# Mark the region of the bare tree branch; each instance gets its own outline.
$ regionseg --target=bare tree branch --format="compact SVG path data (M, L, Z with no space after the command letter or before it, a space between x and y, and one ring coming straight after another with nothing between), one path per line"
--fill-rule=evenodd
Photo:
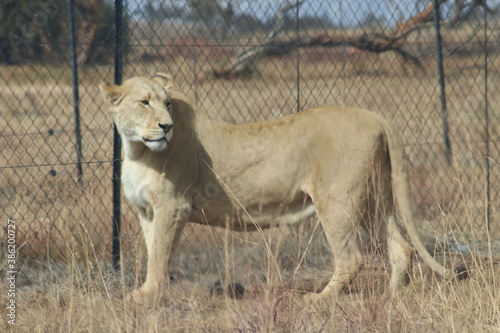
M260 58L264 56L287 54L292 49L276 49L272 46L276 45L275 44L274 40L279 32L283 29L284 26L286 13L291 10L301 6L305 0L300 1L290 1L281 8L278 11L276 15L276 25L270 33L265 43L261 46L256 47L242 52L228 62L222 69L213 71L213 75L217 78L232 78L249 72L249 68ZM270 49L274 48L274 52Z
M406 32L406 31L424 23L432 19L434 11L434 2L431 1L424 9L406 21L404 22L400 20L397 24L397 29L395 34L400 35ZM436 0L439 4L447 0Z
M497 14L497 10L489 7L486 0L472 0L470 3L466 4L465 0L456 0L453 17L451 18L449 22L451 25L455 25L462 21L466 20L469 16L473 14L479 7L483 7L486 12L492 14Z
M277 21L276 25L271 32L268 37L267 42L268 42L274 39L278 33L282 30L285 22L286 13L291 10L301 6L305 1L306 0L301 0L303 1L291 1L287 4L285 5L279 10L278 11L276 15L276 21Z

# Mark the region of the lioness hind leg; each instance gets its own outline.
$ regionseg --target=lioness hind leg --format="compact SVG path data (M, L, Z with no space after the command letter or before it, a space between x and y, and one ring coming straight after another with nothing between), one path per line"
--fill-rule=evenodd
M320 294L323 296L332 295L339 295L348 284L353 280L364 265L364 261L359 244L359 237L357 232L351 232L350 234L345 236L343 240L335 236L328 237L334 258L334 273L330 281Z
M390 286L390 290L394 292L398 287L407 285L410 280L410 273L412 268L413 252L414 254L413 248L404 236L400 227L397 222L393 210L388 211L386 223L387 223L387 250L392 271L391 273Z
M391 267L390 290L393 292L400 287L408 284L410 280L410 273L412 268L413 252L413 248L406 238L402 229L396 218L394 207L394 199L392 189L391 174L387 171L378 179L380 192L378 193L380 200L379 199L378 220L380 227L378 238L383 251L387 253ZM384 170L391 170L387 166Z
M320 298L339 295L348 284L353 280L364 264L364 261L359 242L359 233L358 226L359 212L356 212L350 216L346 211L345 205L339 205L341 204L328 207L326 212L319 210L318 214L323 226L324 231L332 252L334 259L334 273L330 281L317 297Z

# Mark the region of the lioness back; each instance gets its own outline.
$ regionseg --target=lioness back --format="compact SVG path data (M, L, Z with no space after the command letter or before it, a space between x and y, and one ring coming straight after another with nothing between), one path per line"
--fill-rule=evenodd
M199 123L198 136L203 143L202 158L210 167L203 169L200 175L201 186L195 198L195 222L219 225L227 224L227 217L238 213L237 223L229 223L235 229L245 228L254 229L256 221L263 228L273 225L295 223L315 214L311 199L312 189L336 182L354 170L364 173L375 164L373 151L386 152L383 126L379 123L379 116L365 110L343 107L322 106L305 110L291 116L260 122L236 125L220 123L214 128L207 129L203 123ZM204 195L208 187L211 195ZM280 216L275 216L278 209ZM358 171L358 165L363 167Z

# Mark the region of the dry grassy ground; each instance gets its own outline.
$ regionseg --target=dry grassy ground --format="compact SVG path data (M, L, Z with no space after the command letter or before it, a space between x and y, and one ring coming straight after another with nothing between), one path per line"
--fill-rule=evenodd
M16 331L6 323L6 307L1 308L0 331L35 332L290 332L500 332L500 261L480 256L454 257L456 263L466 262L471 275L470 279L459 282L448 282L438 279L416 260L411 284L394 295L384 294L389 272L384 260L369 254L366 267L345 294L336 299L312 304L305 301L302 296L304 290L311 291L321 287L332 273L327 270L332 260L318 244L312 246L301 266L296 268L305 248L310 234L307 229L300 232L272 230L264 234L212 234L212 229L204 228L205 238L184 239L190 246L175 259L171 271L171 281L164 300L155 309L138 306L126 299L129 291L141 282L143 269L140 264L133 262L134 249L126 250L123 274L113 274L109 266L89 246L84 259L47 265L46 261L32 261L21 268L23 278L18 280L19 286L16 297L17 312ZM239 283L245 287L244 295L235 299L228 293L209 292L217 280L224 285ZM6 284L1 284L0 295L6 295ZM272 249L272 253L263 249L265 241ZM452 258L441 259L451 264ZM293 240L301 236L306 239Z
M300 54L305 59L300 66L300 109L319 104L342 104L362 107L382 113L402 130L409 157L415 209L424 233L442 241L438 247L443 262L466 262L471 273L469 280L458 283L441 282L416 262L413 283L392 298L382 292L387 281L386 261L374 255L350 292L326 304L306 304L301 298L301 291L318 289L330 274L331 258L323 240L307 246L310 230L305 224L295 229L272 230L262 234L235 234L201 227L187 228L180 253L174 258L169 296L156 310L137 307L126 300L127 293L141 282L144 274L142 244L134 212L124 203L123 216L124 272L118 276L112 274L108 264L110 250L112 117L106 113L96 85L100 80L113 80L111 66L87 67L81 70L80 107L82 124L84 187L76 184L71 78L70 69L35 66L1 67L0 90L0 167L0 201L0 220L14 219L19 229L17 243L20 248L16 327L18 331L47 332L198 332L244 331L313 332L500 332L500 290L498 256L487 256L488 247L495 251L500 247L494 236L489 245L485 230L484 139L483 56L473 54L445 62L451 139L454 151L453 165L446 165L443 153L441 117L435 63L425 59L425 73L389 54L378 55L332 50L311 49ZM295 55L263 61L257 68L257 74L245 80L217 81L206 78L211 68L222 61L209 53L201 55L206 63L176 58L167 63L134 64L125 67L125 77L164 71L174 74L178 89L187 93L215 118L233 122L242 122L286 115L297 111L297 72L293 62ZM496 180L492 191L492 235L499 237L499 138L500 118L493 116L490 123L492 179ZM242 284L247 290L237 301L225 295L210 295L210 288L217 281ZM462 245L464 241L474 250L472 255L450 257L444 250L453 249L453 240ZM490 55L491 77L499 76L500 56ZM500 91L494 86L489 93L492 113L500 98ZM0 331L9 331L4 306L0 310ZM3 279L0 283L0 295L4 300L8 286ZM7 271L3 250L1 270ZM273 251L265 251L266 242Z

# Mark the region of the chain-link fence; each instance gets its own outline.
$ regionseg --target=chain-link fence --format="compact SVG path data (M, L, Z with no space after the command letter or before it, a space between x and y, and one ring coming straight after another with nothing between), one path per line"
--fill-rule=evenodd
M90 247L105 258L111 256L113 203L113 121L98 91L99 81L114 81L115 49L123 50L123 78L139 75L151 76L158 71L169 72L174 76L176 86L216 119L232 122L245 122L284 116L318 104L340 104L366 108L384 115L402 131L409 160L414 206L420 222L444 238L453 233L466 240L470 237L500 237L499 103L500 33L499 1L454 0L421 1L363 1L176 0L168 2L154 0L130 0L124 3L123 30L123 47L116 48L115 4L107 0L42 1L32 0L5 0L0 5L0 218L7 225L8 218L16 223L18 244L22 255L53 258L83 255ZM121 241L129 247L140 235L135 213L125 200L121 207ZM208 236L194 228L186 231L185 248L190 240Z

